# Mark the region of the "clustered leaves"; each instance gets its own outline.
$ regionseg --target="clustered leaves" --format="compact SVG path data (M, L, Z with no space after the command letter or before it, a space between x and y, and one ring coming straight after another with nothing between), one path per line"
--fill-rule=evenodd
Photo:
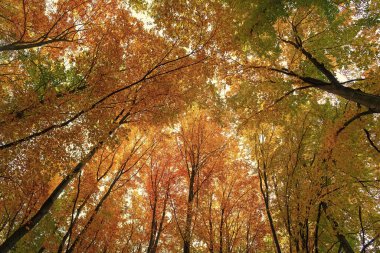
M378 1L289 0L285 1L228 0L146 1L107 0L89 1L63 0L4 0L0 5L0 252L278 252L376 252L380 250L380 126L379 43L378 39L380 10Z

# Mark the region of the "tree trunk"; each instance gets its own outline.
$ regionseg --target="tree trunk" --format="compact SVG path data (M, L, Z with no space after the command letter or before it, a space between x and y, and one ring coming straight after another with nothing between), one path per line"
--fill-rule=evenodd
M186 253L190 253L191 237L191 229L193 213L193 209L194 191L194 185L195 181L196 171L193 167L191 173L189 185L188 201L187 206L186 219L183 244L183 252Z
M281 253L281 250L274 225L274 223L270 212L269 199L268 185L266 173L264 170L264 175L261 174L263 173L259 173L260 185L260 189L264 199L266 212L270 226L272 235L276 250L277 253ZM264 181L265 186L265 190L264 187L263 182Z
M318 207L317 219L316 222L314 236L314 251L315 253L319 253L318 245L319 235L319 225L321 216L321 212L322 204L321 202Z
M61 38L51 38L53 39L44 40L37 42L27 42L13 43L1 46L0 47L0 52L5 51L12 51L28 49L32 48L39 47L53 43L58 42L64 41L68 41L67 39Z
M17 242L22 239L24 235L34 228L45 215L47 215L54 203L58 198L59 196L70 182L82 169L87 163L95 154L97 150L101 147L103 142L99 142L99 143L92 148L92 149L74 168L60 183L54 190L35 214L35 215L22 225L9 237L0 245L0 252L7 252L16 245Z
M212 193L210 197L209 210L209 232L210 242L209 249L210 253L214 253L214 237L213 230L212 213L212 198L213 194Z
M153 250L156 234L157 228L156 214L157 198L155 197L153 205L152 215L151 226L150 236L149 243L147 251L147 253L151 253L155 252Z
M341 97L353 102L355 102L366 107L375 113L380 113L380 96L370 94L363 92L362 91L358 89L354 89L340 85L325 85L321 86L316 87L319 89L330 93Z
M337 238L340 243L341 246L346 253L354 253L354 251L345 237L339 230L339 226L335 219L329 214L327 212L328 205L324 202L321 203L321 204L327 219L331 224Z
M223 233L224 217L224 208L222 208L221 211L221 218L219 230L219 253L223 253Z
M111 193L114 186L115 186L122 174L121 170L111 183L107 191L100 200L98 204L96 206L94 210L89 219L77 236L73 243L66 252L69 253L74 252L72 251L76 248L75 247L79 241L80 237L85 233L94 220L97 214L101 208L106 199L108 198Z
M317 85L316 88L341 97L353 102L355 102L366 107L375 113L380 113L380 96L367 93L361 91L361 90L343 86L343 84L338 81L333 72L327 69L323 63L319 61L308 51L303 47L301 39L297 36L294 41L281 40L284 42L291 45L301 51L304 56L329 80L329 83L317 79L306 77L302 77L297 75L293 72L280 71L282 73L297 77L305 82L313 85Z

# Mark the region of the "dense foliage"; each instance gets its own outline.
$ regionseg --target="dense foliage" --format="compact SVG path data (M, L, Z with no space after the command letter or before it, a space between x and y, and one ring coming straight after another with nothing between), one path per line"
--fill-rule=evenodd
M27 0L2 0L0 7L0 252L278 252L380 252L380 45L380 2L376 0L267 0Z

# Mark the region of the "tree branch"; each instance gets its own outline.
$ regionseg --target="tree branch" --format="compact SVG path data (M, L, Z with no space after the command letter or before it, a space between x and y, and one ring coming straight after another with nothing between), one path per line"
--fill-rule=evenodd
M380 150L371 139L371 137L369 131L365 129L362 130L365 132L367 139L372 147L379 153L380 153Z
M356 120L361 118L361 117L366 115L373 114L374 112L370 110L369 110L362 112L355 115L344 123L342 127L337 131L336 136L337 136L349 125Z

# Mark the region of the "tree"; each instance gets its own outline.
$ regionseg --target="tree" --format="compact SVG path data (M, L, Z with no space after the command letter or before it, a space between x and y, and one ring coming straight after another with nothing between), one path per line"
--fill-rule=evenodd
M175 156L169 152L163 153L165 144L169 144L170 143L161 139L162 143L159 147L156 147L157 153L151 157L148 166L149 170L146 174L146 189L149 199L149 215L151 218L149 229L149 242L147 252L152 253L157 252L160 238L164 230L164 225L166 222L170 198L171 188L174 181L175 174L173 173L174 167L177 161Z
M28 49L63 42L75 42L81 40L81 34L85 25L92 20L96 18L96 13L105 7L104 2L93 3L89 1L58 1L49 5L46 4L42 1L16 1L8 0L1 3L2 16L2 21L1 39L4 43L0 47L0 51L8 51Z
M309 252L376 252L380 249L379 170L379 122L378 47L379 6L376 1L347 0L337 1L245 1L159 0L155 1L129 0L86 1L5 0L0 5L0 250L6 252Z
M376 176L370 168L363 164L359 154L369 148L363 140L360 145L365 145L352 151L350 158L339 156L342 146L348 145L343 141L337 141L336 132L338 125L331 131L329 123L322 127L314 124L316 117L309 112L303 115L295 112L291 117L284 115L274 121L272 117L263 118L243 131L252 151L253 166L257 168L261 183L260 188L266 206L268 221L271 227L274 245L284 251L286 246L290 252L322 252L341 247L347 252L360 251L357 238L351 234L357 235L360 230L357 221L351 223L347 221L348 217L357 217L357 200L366 199L367 207L372 206L371 202L375 200L369 195L371 191L377 191ZM368 183L361 184L351 178L373 178ZM325 110L320 113L317 117L327 116ZM279 243L286 239L288 243ZM370 237L376 237L376 233Z
M187 190L186 215L183 227L178 227L183 241L183 252L187 253L190 252L192 240L194 222L193 220L196 213L196 204L195 202L202 187L211 177L215 170L217 170L218 160L221 155L224 148L223 139L217 138L215 136L211 137L215 131L220 133L221 129L218 129L216 125L206 125L207 120L206 116L199 113L199 115L195 114L194 116L190 115L188 119L181 124L178 135L177 140L178 149L182 160L182 166L183 172L186 176L186 182L188 186Z
M50 95L49 99L36 104L15 113L5 109L4 114L5 121L1 124L2 132L1 150L2 154L2 178L10 180L18 174L36 168L40 171L49 171L50 177L59 172L65 175L50 194L40 195L37 202L33 203L34 215L28 214L29 218L22 220L18 227L3 244L4 250L11 247L35 226L49 211L58 197L72 180L115 133L119 129L126 123L138 119L142 122L147 119L144 115L153 115L165 105L169 115L175 103L177 109L186 103L181 97L186 88L172 85L176 79L169 78L169 76L192 66L197 69L196 65L201 63L206 59L199 54L204 45L200 45L188 54L175 43L167 43L157 36L144 30L136 20L120 5L112 17L105 12L98 16L105 25L101 27L91 23L87 26L93 29L84 42L89 47L84 54L89 53L90 57L84 57L84 63L81 53L72 52L73 64L83 63L85 72L81 74L81 82L88 83L86 90L60 96ZM17 107L18 101L11 100L12 88L8 84L3 88L10 99L6 99L4 105L7 109L13 104ZM23 169L26 165L33 165L25 170L10 170L14 163L19 163ZM116 21L119 21L118 29L106 29ZM124 44L128 45L129 57L125 58ZM39 183L46 186L51 178L47 177ZM142 50L141 40L151 44ZM26 96L35 96L35 91L29 89ZM158 54L156 58L151 55L153 47ZM24 157L17 157L17 153L25 153ZM10 129L23 129L23 131L10 131ZM136 64L136 59L140 60L143 64ZM39 159L38 155L45 156L44 160ZM63 141L58 146L57 139ZM83 100L83 96L87 96L88 100ZM57 163L57 155L61 157ZM156 84L160 89L153 88ZM88 147L84 149L83 142ZM58 167L58 170L49 169ZM111 3L117 5L117 1ZM124 74L127 69L128 74Z
M373 46L374 39L371 35L371 31L376 28L377 23L376 18L378 14L373 4L356 1L343 1L339 3L324 1L313 3L298 1L291 1L284 3L268 4L255 4L243 1L235 5L241 16L246 16L241 29L243 39L250 48L257 46L257 50L251 53L262 57L260 62L269 62L268 66L249 64L252 69L263 69L279 73L295 83L298 89L315 88L338 96L366 107L372 113L379 113L380 96L376 95L376 85L372 84L375 72L370 71L373 66L371 57L377 54L378 48ZM342 81L338 80L338 75L354 76L354 78ZM307 86L297 84L304 82ZM367 93L361 90L368 89ZM363 12L359 15L359 10Z

